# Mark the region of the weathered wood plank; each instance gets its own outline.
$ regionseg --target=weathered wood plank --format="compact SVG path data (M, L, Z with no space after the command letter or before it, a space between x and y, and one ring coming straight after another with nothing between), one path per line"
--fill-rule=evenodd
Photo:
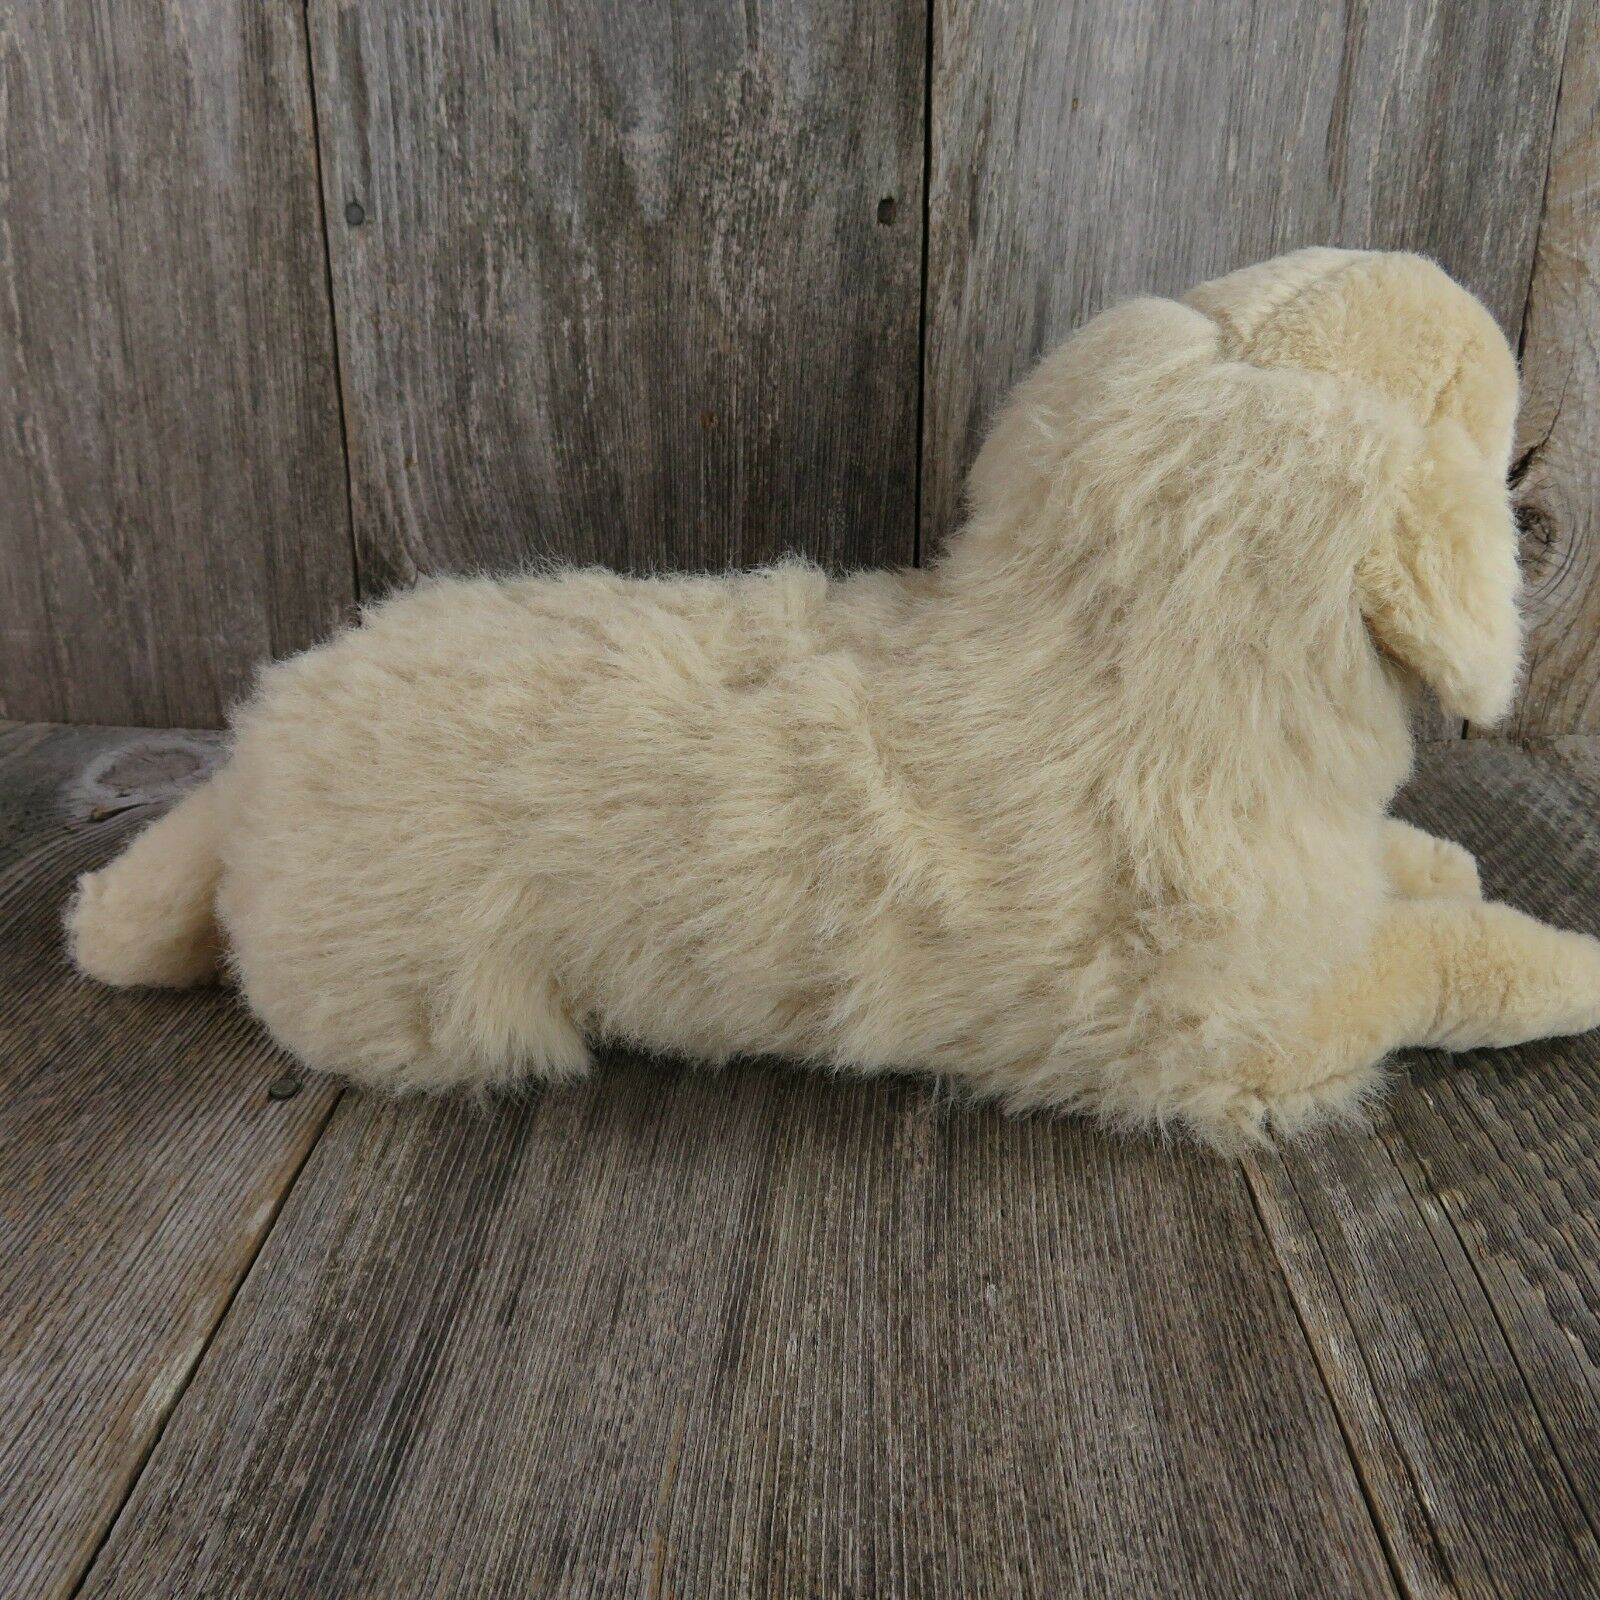
M1306 244L1415 249L1432 255L1484 298L1516 344L1528 291L1569 1L1391 0L1369 6L1181 0L1131 6L1115 0L1031 1L1001 8L969 0L936 0L922 498L922 549L936 549L959 522L962 482L992 408L1032 360L1093 314L1132 293L1174 293L1217 273ZM1430 736L1461 732L1434 710L1419 725Z
M1523 561L1530 636L1526 679L1509 730L1522 737L1600 732L1600 3L1576 0L1568 41L1522 353L1524 397L1519 429L1517 501L1523 526Z
M299 649L325 633L352 599L352 565L301 6L293 0L246 6L198 6L186 0L30 0L0 17L0 385L8 414L0 435L0 713L14 717L114 723L215 725L249 682L258 659Z
M593 1084L491 1109L343 1102L91 1574L84 1595L683 1595L1390 1595L1390 1576L1354 1473L1237 1168L1103 1137L1082 1126L951 1107L920 1086L825 1079L754 1066L724 1074L614 1061Z
M507 568L546 556L632 568L721 568L798 550L837 566L910 561L914 546L925 33L920 8L793 0L757 8L730 0L655 6L576 0L538 6L494 0L313 0L310 5L362 586L369 595L428 571Z
M72 1592L267 1229L283 1193L325 1120L334 1096L324 1087L272 1104L263 1091L284 1063L222 993L118 994L77 979L65 968L58 921L73 874L98 864L213 754L196 736L14 727L0 732L0 1464L0 1593L36 1600Z
M1382 1136L1340 1138L1248 1165L1259 1200L1409 1594L1543 1597L1600 1591L1600 1187L1594 1142L1600 1123L1600 1042L1594 1035L1501 1053L1413 1056L1385 1114ZM1475 741L1425 750L1403 811L1415 823L1462 840L1480 855L1488 892L1556 922L1600 933L1600 766L1588 741L1531 755L1509 744Z

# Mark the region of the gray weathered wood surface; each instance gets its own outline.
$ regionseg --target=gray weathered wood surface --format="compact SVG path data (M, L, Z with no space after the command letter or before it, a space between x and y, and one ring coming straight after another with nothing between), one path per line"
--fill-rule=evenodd
M1519 429L1517 498L1523 526L1522 550L1530 637L1527 676L1509 731L1524 735L1557 735L1600 732L1600 0L1574 0L1522 353L1524 396Z
M1516 343L1533 263L1569 0L1426 0L1346 7L1167 0L1136 6L1101 0L1066 6L1035 0L1002 9L970 0L935 0L923 529L926 543L944 538L957 521L960 485L987 413L1031 360L1087 317L1131 293L1173 293L1214 274L1306 244L1416 249L1434 256L1486 301Z
M225 994L116 993L77 979L63 965L59 918L74 874L100 864L213 754L197 736L9 727L0 735L0 1595L35 1600L72 1593L205 1347L332 1104L332 1090L319 1085L284 1103L268 1102L264 1087L285 1064Z
M1122 294L1174 291L1207 274L1308 241L1405 247L1431 252L1485 297L1525 353L1529 402L1520 451L1534 640L1518 735L1595 731L1600 714L1594 530L1600 496L1595 334L1598 0L1381 0L1357 7L1257 0L905 5L589 0L270 0L251 8L0 2L0 391L12 422L0 430L0 713L84 721L217 722L261 661L323 637L350 605L427 571L502 570L545 556L643 569L723 567L798 549L833 565L902 563L936 548L958 521L962 480L986 416L1015 375L1078 322Z
M722 1075L618 1061L592 1086L494 1112L345 1101L97 1565L86 1595L633 1595L1391 1594L1388 1571L1330 1407L1236 1169L1099 1137L1084 1127L939 1106L921 1086L827 1082L754 1066Z
M1593 1035L1500 1052L1416 1055L1392 1099L1381 1138L1334 1138L1249 1167L1297 1302L1410 1595L1529 1596L1600 1594L1600 1180L1594 1157L1600 1118L1600 1039ZM1507 743L1477 741L1427 748L1402 812L1414 823L1467 844L1480 858L1486 892L1554 922L1600 935L1600 763L1592 741L1561 740L1531 755Z
M923 156L923 19L918 7L798 0L757 7L726 0L656 6L585 0L535 7L484 0L314 0L310 7L335 300L344 366L357 549L367 594L430 571L509 567L550 555L635 569L726 567L797 550L836 565L903 564L913 559Z
M217 723L262 659L295 651L325 634L354 597L348 518L301 6L294 0L218 6L167 0L112 5L102 0L0 0L0 649L0 716L157 725Z
M1600 1043L1593 1037L1504 1053L1407 1061L1378 1127L1235 1166L1057 1121L954 1107L914 1082L858 1083L754 1065L717 1074L620 1058L584 1087L488 1105L385 1103L314 1089L276 1106L260 1096L278 1062L224 995L125 995L85 988L60 967L54 921L71 871L97 860L195 748L190 736L12 729L0 742L0 1068L6 1075L0 1302L0 1592L85 1595L792 1595L1553 1596L1600 1589L1600 1195L1594 1178ZM1478 850L1490 891L1559 921L1600 931L1600 742L1564 738L1529 750L1484 740L1424 750L1405 814Z
M963 480L991 411L1032 360L1093 314L1134 293L1174 293L1221 272L1306 244L1413 249L1431 255L1487 301L1515 346L1520 336L1539 222L1570 0L1398 0L1367 6L1166 0L1138 6L1107 0L1064 6L1040 0L1000 8L971 0L935 0L921 546L935 550L959 523ZM1458 736L1462 726L1431 707L1418 725L1428 737ZM1600 478L1600 455L1589 439L1578 474L1590 493ZM1600 679L1600 648L1572 669Z

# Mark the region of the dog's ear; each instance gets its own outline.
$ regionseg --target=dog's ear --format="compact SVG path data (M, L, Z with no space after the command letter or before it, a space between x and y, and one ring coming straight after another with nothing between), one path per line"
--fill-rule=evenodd
M1484 725L1499 721L1510 708L1517 682L1522 644L1515 528L1504 476L1459 423L1446 417L1420 429L1407 428L1393 511L1356 567L1356 586L1360 605L1378 645L1434 689L1447 712Z
M1505 482L1517 396L1514 356L1488 310L1430 261L1408 254L1307 249L1199 286L1186 299L1218 322L1224 354L1255 365L1326 373L1379 401L1390 414L1392 503L1375 543L1358 562L1356 577L1361 606L1378 645L1436 690L1448 711L1485 724L1504 716L1514 694L1521 647L1515 532Z

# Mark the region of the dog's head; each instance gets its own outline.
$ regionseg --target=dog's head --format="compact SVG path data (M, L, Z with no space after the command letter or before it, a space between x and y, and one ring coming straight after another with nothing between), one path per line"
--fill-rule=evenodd
M1381 521L1376 542L1356 561L1356 591L1370 630L1380 647L1434 689L1449 712L1488 724L1506 714L1514 694L1521 652L1515 529L1506 484L1517 398L1517 375L1511 351L1487 309L1431 262L1413 255L1313 249L1300 252L1203 284L1185 302L1213 320L1220 331L1220 355L1255 367L1321 373L1378 396L1386 403L1400 456L1393 512Z

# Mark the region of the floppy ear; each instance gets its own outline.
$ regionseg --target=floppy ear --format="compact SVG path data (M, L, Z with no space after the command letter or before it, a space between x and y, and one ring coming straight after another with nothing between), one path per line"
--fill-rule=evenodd
M1443 417L1417 431L1409 445L1394 515L1357 565L1356 582L1360 604L1378 644L1431 686L1449 712L1483 725L1499 721L1511 707L1520 666L1522 633L1517 604L1519 585L1514 521L1504 478L1456 420Z

